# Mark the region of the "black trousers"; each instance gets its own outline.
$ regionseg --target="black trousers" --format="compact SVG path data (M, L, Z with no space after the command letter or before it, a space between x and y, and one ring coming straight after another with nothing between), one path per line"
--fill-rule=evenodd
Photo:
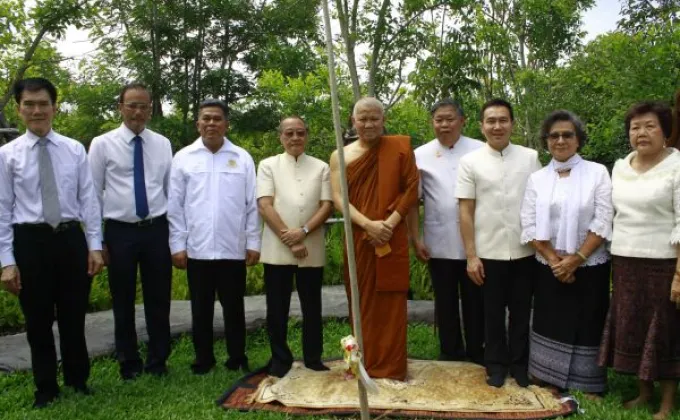
M479 364L483 364L484 358L484 313L482 287L476 285L468 278L466 268L467 264L465 260L431 258L428 264L435 296L434 300L437 325L439 326L440 360L461 360L468 359ZM459 286L462 305L463 328L465 344L462 339L459 300Z
M293 361L293 356L287 342L287 330L293 281L294 276L299 298L303 317L302 338L304 361L306 365L320 363L323 346L321 289L323 274L323 267L299 267L292 265L280 265L264 264L264 279L266 292L267 314L267 327L272 355L271 366L271 372L281 376L291 369Z
M534 256L509 261L482 259L485 272L485 280L483 286L483 290L485 321L485 364L488 375L499 374L506 375L509 369L511 374L518 371L527 372L529 349L529 326L533 289L533 281L537 263ZM506 333L506 307L509 312L509 325Z
M223 310L226 346L229 358L226 364L236 366L247 362L245 351L246 338L244 298L246 286L246 269L245 260L206 260L188 259L187 273L191 302L193 343L196 355L195 365L207 367L215 365L215 358L213 350L213 326L215 294L216 292Z
M138 266L140 273L146 323L149 338L146 370L152 372L165 369L165 364L170 352L170 332L169 319L171 292L172 269L168 238L169 234L167 219L161 215L149 225L140 225L109 220L105 222L104 238L108 249L110 261L108 268L110 290L112 297L114 315L116 352L122 373L139 373L142 369L142 362L139 354L135 322L135 304Z
M34 225L14 225L14 255L19 269L22 288L18 297L25 319L27 338L30 346L34 380L37 388L36 394L55 395L59 390L57 379L57 358L52 328L55 318L58 324L64 383L69 386L81 386L86 384L90 371L90 366L84 331L85 319L92 279L87 275L88 249L84 233L77 224L57 233L47 224Z

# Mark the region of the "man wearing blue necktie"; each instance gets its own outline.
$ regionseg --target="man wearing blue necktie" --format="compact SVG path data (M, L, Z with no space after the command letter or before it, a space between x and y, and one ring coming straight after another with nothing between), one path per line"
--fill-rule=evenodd
M91 393L87 385L90 368L84 330L85 319L92 277L101 271L103 264L101 252L101 218L84 147L80 142L61 135L52 130L52 122L57 109L57 91L52 83L42 78L30 78L19 81L14 88L19 114L28 129L25 134L0 148L0 262L3 268L0 281L9 292L18 295L24 316L28 342L30 346L34 380L36 387L34 407L43 408L56 399L60 392L57 380L57 358L52 327L56 317L58 326L64 384L87 396Z
M124 86L120 94L118 107L123 119L122 126L92 140L89 159L105 225L104 242L104 256L108 263L109 282L113 303L116 352L123 380L134 380L143 370L153 375L163 375L167 373L166 363L170 349L169 317L172 268L168 243L167 200L167 186L172 158L171 144L167 138L146 128L151 108L150 93L143 84L134 83ZM144 365L139 355L135 322L135 301L138 268L140 272L146 322L149 339L147 359Z

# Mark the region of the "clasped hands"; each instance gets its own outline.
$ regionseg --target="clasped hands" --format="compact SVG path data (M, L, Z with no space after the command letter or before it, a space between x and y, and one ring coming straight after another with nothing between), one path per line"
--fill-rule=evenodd
M562 283L570 284L575 281L575 276L574 274L576 270L584 261L576 254L571 254L563 256L555 254L548 259L548 262L552 270L554 276Z
M368 240L373 246L378 247L387 244L390 240L393 234L394 226L386 221L382 220L375 220L373 221L368 221L363 227L368 237Z
M282 229L280 235L280 239L284 244L290 248L294 256L298 259L302 259L308 257L308 251L306 247L302 241L306 238L306 234L302 228L296 228L292 229Z

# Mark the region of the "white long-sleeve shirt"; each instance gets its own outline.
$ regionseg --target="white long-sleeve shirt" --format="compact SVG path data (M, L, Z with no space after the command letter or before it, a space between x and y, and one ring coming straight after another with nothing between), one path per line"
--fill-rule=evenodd
M260 251L261 225L256 202L256 175L254 161L247 151L235 145L225 138L223 146L215 154L206 148L201 137L192 144L179 151L173 159L169 185L168 210L168 217L170 229L170 249L173 254L185 250L189 258L205 260L224 259L244 260L246 256L246 249Z
M131 223L141 221L136 212L134 182L134 133L123 124L118 128L93 139L89 151L89 161L92 171L94 184L104 218ZM146 128L139 135L142 139L145 187L149 209L148 219L167 213L167 193L172 155L171 142L165 137Z
M39 136L27 131L25 134L0 148L0 262L3 267L15 264L13 249L13 224L32 223L44 223L39 170ZM101 250L101 220L100 211L84 146L80 142L51 131L46 137L49 141L46 146L51 160L57 186L62 221L77 220L85 224L89 250Z

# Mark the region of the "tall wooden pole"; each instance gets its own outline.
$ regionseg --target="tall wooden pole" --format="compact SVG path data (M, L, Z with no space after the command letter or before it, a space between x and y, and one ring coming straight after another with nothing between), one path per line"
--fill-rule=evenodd
M343 200L342 205L342 210L344 218L344 225L351 293L351 304L354 334L361 351L364 352L361 324L360 304L356 270L356 263L351 220L350 215L344 151L340 118L338 92L335 70L335 64L328 0L322 0L328 60L328 66L331 95L333 122L336 140L337 155L339 163L341 190ZM367 391L362 381L358 376L357 380L362 420L369 420Z

